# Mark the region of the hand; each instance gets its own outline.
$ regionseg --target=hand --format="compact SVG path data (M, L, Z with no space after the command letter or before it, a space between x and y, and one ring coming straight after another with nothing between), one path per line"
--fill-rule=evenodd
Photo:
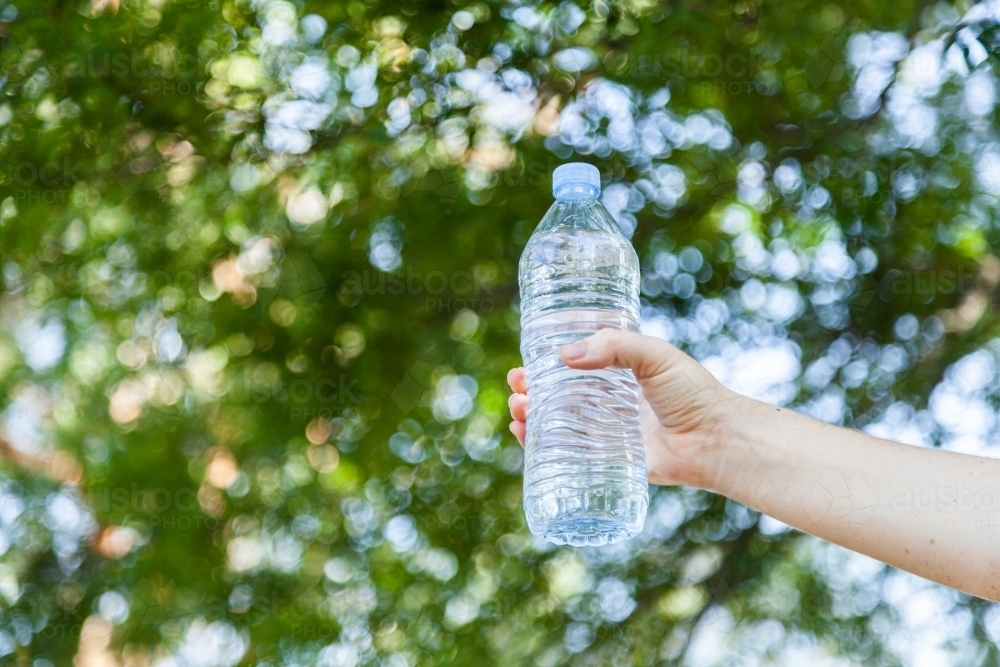
M629 368L633 371L642 390L640 417L650 483L666 485L683 484L707 488L711 483L717 466L719 446L729 429L730 420L737 415L744 399L723 386L703 367L684 353L661 339L612 329L604 329L586 339L561 347L560 354L563 363L572 368L587 370L609 367ZM525 368L515 368L508 373L508 382L513 392L509 400L511 416L510 430L523 446L526 429L527 397Z

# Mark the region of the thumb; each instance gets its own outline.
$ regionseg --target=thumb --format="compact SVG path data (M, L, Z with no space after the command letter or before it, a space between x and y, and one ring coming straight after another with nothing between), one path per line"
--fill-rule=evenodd
M614 329L602 329L593 335L578 342L561 346L560 356L564 364L570 367L585 370L614 367L631 369L639 380L660 374L668 368L682 362L680 357L685 357L684 353L662 339Z

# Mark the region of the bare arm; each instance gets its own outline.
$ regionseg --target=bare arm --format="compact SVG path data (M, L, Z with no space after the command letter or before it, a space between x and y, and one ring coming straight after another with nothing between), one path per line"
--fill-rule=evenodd
M720 446L720 456L708 488L759 510L804 531L940 583L986 598L1000 599L1000 461L896 443L814 420L789 410L745 399L737 419L730 420L729 435Z
M1000 599L1000 461L896 443L814 420L795 412L742 397L721 386L704 368L669 344L659 339L616 331L605 331L561 350L565 364L582 369L616 366L632 368L643 389L643 428L651 484L689 484L723 494L804 531L924 577L984 598ZM512 432L523 441L527 389L522 368L510 373Z

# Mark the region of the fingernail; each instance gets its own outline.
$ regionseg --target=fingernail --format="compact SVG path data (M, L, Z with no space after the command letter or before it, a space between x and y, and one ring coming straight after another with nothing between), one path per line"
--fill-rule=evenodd
M577 360L583 358L586 354L586 347L584 343L580 342L573 343L563 346L562 351L563 357L568 360Z

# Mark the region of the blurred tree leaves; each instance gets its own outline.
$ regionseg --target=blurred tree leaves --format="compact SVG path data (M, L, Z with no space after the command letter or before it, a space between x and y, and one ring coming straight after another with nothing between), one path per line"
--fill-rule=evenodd
M702 664L841 656L863 665L908 663L918 651L948 651L961 663L992 664L999 631L992 608L801 536L743 506L690 489L658 489L645 534L625 546L591 551L552 549L527 535L520 506L520 449L506 433L506 370L519 364L516 268L522 246L549 204L548 175L563 160L588 159L602 168L607 203L643 259L644 327L686 349L734 388L826 419L925 444L981 451L995 430L997 237L995 217L1000 150L993 132L995 19L985 8L911 3L564 3L184 2L94 0L0 4L0 268L0 424L4 445L0 505L0 653L16 664L241 664ZM917 597L936 607L933 625L953 628L907 647L892 638L919 627L899 609Z

